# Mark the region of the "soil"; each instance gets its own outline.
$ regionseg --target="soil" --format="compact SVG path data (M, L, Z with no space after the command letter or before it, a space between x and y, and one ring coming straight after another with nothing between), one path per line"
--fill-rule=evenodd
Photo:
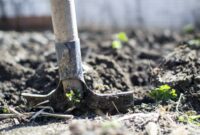
M114 106L115 110L111 112L97 108L91 108L84 106L69 112L67 112L75 116L72 120L61 120L50 118L40 118L27 122L21 119L4 119L0 120L0 134L22 135L29 134L43 135L47 134L58 135L70 134L81 135L89 134L106 135L112 135L147 134L151 135L162 134L181 134L185 133L192 134L200 134L196 126L185 123L177 122L178 115L188 112L200 113L200 52L199 48L189 46L186 42L200 36L198 32L190 34L184 33L177 33L169 31L160 32L150 32L135 30L128 33L129 40L128 43L123 43L122 49L113 49L111 46L113 38L113 34L101 32L94 32L82 31L80 34L82 57L85 81L90 89L99 94L106 94L133 91L134 100L124 111L118 110L117 106ZM42 32L6 32L0 31L0 38L0 113L3 115L5 107L9 106L14 107L17 111L21 113L40 110L27 107L27 102L20 94L26 92L26 93L47 94L57 87L59 81L59 77L54 45L54 38L53 33L48 31ZM183 99L178 103L177 100L159 104L149 97L149 91L163 84L168 84L176 90L179 96L183 93ZM179 111L177 113L177 103Z

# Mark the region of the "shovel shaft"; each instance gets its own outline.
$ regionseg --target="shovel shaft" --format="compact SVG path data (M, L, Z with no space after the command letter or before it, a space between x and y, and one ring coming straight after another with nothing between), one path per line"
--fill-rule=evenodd
M52 17L53 27L55 35L57 42L65 42L73 40L77 40L78 38L78 32L77 27L76 14L74 0L51 0L52 10Z

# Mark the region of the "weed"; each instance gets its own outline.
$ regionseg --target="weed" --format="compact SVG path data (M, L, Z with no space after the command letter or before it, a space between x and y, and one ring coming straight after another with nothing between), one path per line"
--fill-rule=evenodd
M67 94L66 92L66 96L68 100L74 104L76 104L80 103L81 95L79 91L77 90L70 90Z
M188 40L188 44L192 47L200 47L200 39L193 39L189 41Z
M200 126L200 115L189 115L185 114L187 115L182 115L178 117L178 121L180 122L192 124L199 126Z
M128 42L128 38L125 32L121 32L116 35L118 40L120 40L122 42Z
M9 113L9 111L7 107L4 107L0 108L0 113Z
M192 33L196 30L195 29L194 25L190 24L189 24L185 26L184 25L183 32L186 33Z
M122 47L122 43L127 43L128 42L128 38L125 32L121 32L117 34L116 33L115 40L112 41L112 48L115 49L121 49Z
M115 49L121 49L122 47L122 45L120 41L116 40L115 39L112 43L112 48Z
M169 85L165 84L166 85L161 85L160 87L156 88L149 93L149 96L155 100L158 101L164 101L173 100L177 98L177 94L175 89L171 88Z

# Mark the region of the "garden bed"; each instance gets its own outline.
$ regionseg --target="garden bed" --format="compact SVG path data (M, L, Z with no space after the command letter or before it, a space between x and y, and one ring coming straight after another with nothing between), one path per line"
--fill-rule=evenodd
M152 132L152 129L161 134L179 134L183 132L187 132L193 134L200 134L198 130L199 120L193 122L182 119L182 116L197 116L200 112L200 55L199 42L194 42L194 40L200 37L199 33L186 34L186 33L179 34L166 31L162 33L152 33L141 31L133 31L128 33L129 38L127 42L122 42L122 47L117 49L112 46L113 40L116 40L115 35L105 33L83 32L80 33L83 65L85 79L88 86L97 93L102 93L106 94L130 91L134 91L133 95L134 99L127 109L122 110L118 110L117 106L114 106L114 110L100 110L97 108L89 108L85 106L68 112L69 115L74 115L74 118L67 120L60 120L53 118L44 118L26 119L16 118L2 119L0 122L0 131L4 134L35 134L65 134L70 133L85 134L89 133L94 134L119 134L126 135L136 133L144 134ZM11 113L8 108L11 107L21 114L33 111L41 111L38 109L30 109L27 105L26 101L20 94L25 92L29 93L46 94L56 88L59 82L58 70L54 46L54 35L50 32L0 32L0 100L0 114ZM150 96L152 90L163 85L167 85L176 90L176 99L163 102L158 102Z

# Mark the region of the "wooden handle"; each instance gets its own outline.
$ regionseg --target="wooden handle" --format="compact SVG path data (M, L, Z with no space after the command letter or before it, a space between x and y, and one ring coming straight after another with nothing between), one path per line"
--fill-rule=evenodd
M78 39L78 32L77 27L76 14L74 0L51 0L52 10L52 17L53 27L56 39L57 42L61 43L69 41L76 40Z

